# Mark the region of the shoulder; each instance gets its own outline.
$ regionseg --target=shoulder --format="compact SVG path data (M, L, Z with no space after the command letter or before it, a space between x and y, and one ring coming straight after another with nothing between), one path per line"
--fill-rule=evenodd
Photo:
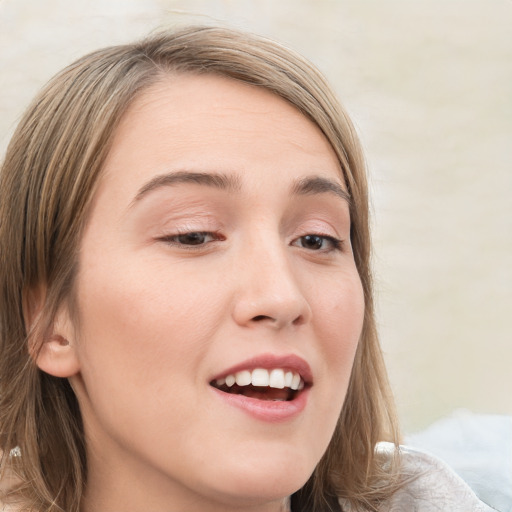
M452 469L439 459L425 452L405 447L401 447L402 471L405 478L411 477L410 481L391 498L389 509L384 509L391 511L407 510L421 512L440 511L481 512L490 512L492 509L479 500L469 487Z
M473 490L480 499L498 510L512 512L512 416L476 414L465 410L457 410L447 417L438 420L424 430L407 437L408 444L436 455L446 462Z
M425 452L401 446L400 453L401 474L404 484L386 502L381 504L378 512L490 512L494 510L480 501L466 483L449 467L439 459ZM385 456L391 457L395 449L393 445L388 443L379 443L377 450ZM342 503L343 511L352 512L348 504Z

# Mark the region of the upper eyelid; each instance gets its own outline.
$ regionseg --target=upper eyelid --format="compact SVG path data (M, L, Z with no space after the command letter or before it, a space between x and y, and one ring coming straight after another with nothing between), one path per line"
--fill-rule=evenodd
M330 223L322 223L322 225L308 226L299 230L296 230L296 234L292 236L294 239L309 235L314 235L332 239L341 241L345 239L347 235L343 234L343 230L338 229Z
M345 245L345 240L337 237L335 236L317 233L307 233L307 234L297 237L292 240L292 243L297 241L307 236L317 236L326 240L333 244L335 250L336 249L343 249L344 243Z
M212 235L212 236L220 238L226 238L221 235L219 231L211 230L192 230L186 229L188 230L181 230L171 233L163 234L156 238L165 239L169 239L187 235L194 234Z
M186 226L182 227L178 226L170 230L166 230L158 237L165 238L171 238L176 236L180 236L188 234L197 233L219 235L225 230L224 228L218 229L205 229ZM313 227L311 228L296 230L296 234L290 235L290 239L295 239L310 235L312 235L339 240L344 238L337 233L335 228L330 228L335 232L326 232L329 230Z

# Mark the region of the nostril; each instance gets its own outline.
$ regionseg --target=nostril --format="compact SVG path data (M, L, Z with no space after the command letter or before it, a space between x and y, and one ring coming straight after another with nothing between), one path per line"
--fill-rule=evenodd
M258 322L265 320L275 320L269 316L263 315L258 315L252 318L254 319L251 320Z
M303 315L299 315L295 320L293 320L292 324L296 326L298 326L304 324L306 321L305 317Z
M287 323L288 322L280 322L279 319L268 315L255 315L251 320L252 322L259 323L267 322L272 325L278 327ZM305 319L303 315L298 315L291 323L293 326L298 326L304 323Z

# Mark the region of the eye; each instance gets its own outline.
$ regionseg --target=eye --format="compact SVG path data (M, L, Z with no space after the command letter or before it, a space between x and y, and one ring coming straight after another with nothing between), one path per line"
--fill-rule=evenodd
M309 234L298 238L292 244L302 248L314 251L331 252L329 251L340 250L342 246L342 241L334 237L325 235L313 234Z
M171 245L178 246L201 246L217 240L222 240L223 238L219 234L211 232L201 231L196 232L189 232L166 236L159 239Z

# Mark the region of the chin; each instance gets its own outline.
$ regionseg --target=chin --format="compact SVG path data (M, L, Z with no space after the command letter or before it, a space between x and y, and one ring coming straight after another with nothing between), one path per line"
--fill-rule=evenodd
M233 505L239 505L253 503L254 505L281 500L289 496L301 488L307 482L315 467L298 460L277 461L275 457L266 464L263 454L260 459L252 464L249 458L244 465L242 460L236 467L228 471L223 471L221 476L217 471L215 482L211 482L212 488L216 489L219 498L223 496L222 500Z

